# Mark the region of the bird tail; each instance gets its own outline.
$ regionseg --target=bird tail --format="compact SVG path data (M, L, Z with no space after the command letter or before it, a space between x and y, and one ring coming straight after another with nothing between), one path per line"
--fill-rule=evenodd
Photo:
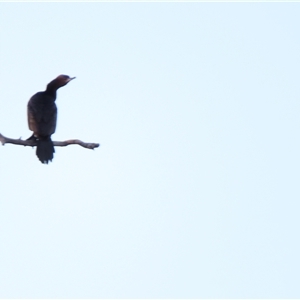
M50 137L39 138L37 142L36 154L39 159L42 163L48 164L49 161L52 161L54 152L55 152L54 146L52 141Z

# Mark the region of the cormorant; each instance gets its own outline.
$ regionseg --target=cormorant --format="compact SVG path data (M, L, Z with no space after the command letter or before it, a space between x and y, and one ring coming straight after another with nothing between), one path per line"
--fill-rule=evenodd
M55 152L51 136L55 131L56 127L57 113L57 108L55 103L57 90L75 78L76 77L70 77L66 75L59 75L56 79L52 80L47 86L46 90L42 92L38 92L31 97L28 103L27 109L28 117L28 122L29 128L33 131L33 135L28 139L34 139L37 141L37 145L36 154L41 162L46 164L53 159L53 153Z

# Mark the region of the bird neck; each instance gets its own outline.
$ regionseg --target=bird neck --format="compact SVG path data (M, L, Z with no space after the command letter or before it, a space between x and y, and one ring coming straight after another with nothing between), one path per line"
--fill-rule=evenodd
M56 90L52 90L47 88L45 92L43 92L51 96L51 99L52 97L55 102L56 97Z
M56 98L56 94L57 90L61 87L59 86L58 85L56 80L54 80L52 81L47 85L46 89L46 93L49 94L55 98Z

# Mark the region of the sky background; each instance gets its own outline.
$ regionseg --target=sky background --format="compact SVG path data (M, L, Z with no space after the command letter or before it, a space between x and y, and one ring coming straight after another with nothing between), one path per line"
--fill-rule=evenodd
M53 163L42 165L35 155L35 149L8 144L0 149L0 297L9 298L137 298L282 298L300 298L300 245L299 240L300 154L300 59L300 3L0 3L0 133L11 138L28 138L31 134L28 128L26 110L28 100L34 93L45 90L47 83L62 73L77 78L57 92L58 121L53 140L60 141L74 138L89 142L97 142L102 145L93 151L77 146L57 147Z

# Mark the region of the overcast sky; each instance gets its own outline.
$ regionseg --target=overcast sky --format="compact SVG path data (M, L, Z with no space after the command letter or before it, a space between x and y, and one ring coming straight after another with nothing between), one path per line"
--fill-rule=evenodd
M299 53L300 3L0 3L0 133L11 138L28 138L31 134L28 128L26 110L28 100L36 92L43 91L48 83L61 73L77 78L57 92L58 120L53 140L62 141L73 138L102 144L93 151L78 146L56 147L54 161L48 165L41 164L32 148L7 144L0 149L0 297L83 298L183 298L300 298L299 276L300 144L300 66Z

